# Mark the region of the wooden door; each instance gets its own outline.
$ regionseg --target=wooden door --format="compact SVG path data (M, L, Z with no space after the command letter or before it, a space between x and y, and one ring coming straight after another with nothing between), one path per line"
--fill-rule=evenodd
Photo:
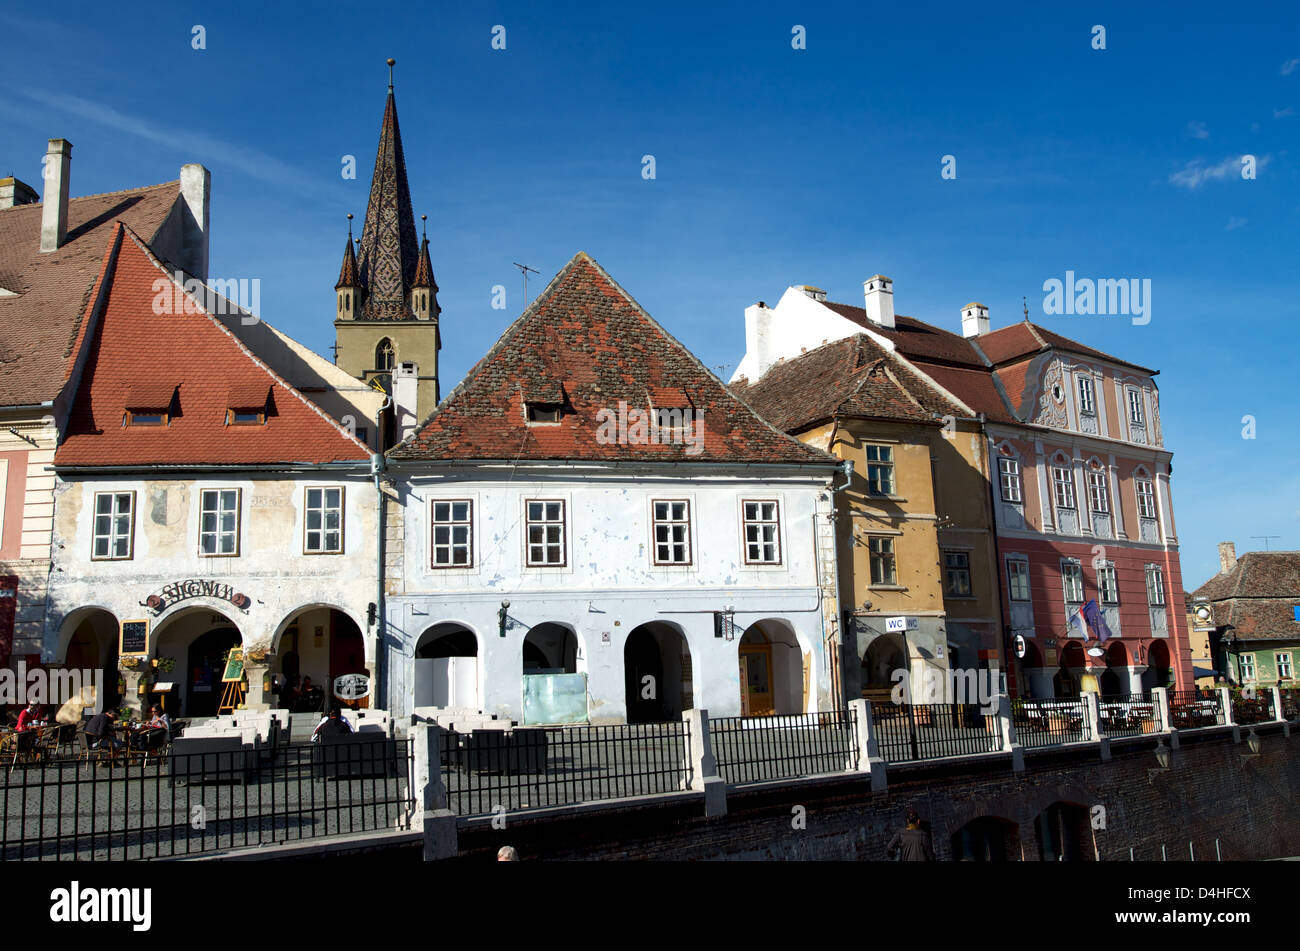
M745 708L744 716L768 716L774 714L774 692L772 680L772 648L768 643L759 645L741 645L740 650L742 685L742 707Z

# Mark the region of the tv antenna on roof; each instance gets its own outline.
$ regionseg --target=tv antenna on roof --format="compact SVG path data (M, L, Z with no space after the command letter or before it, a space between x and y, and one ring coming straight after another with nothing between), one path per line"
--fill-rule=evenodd
M1279 535L1255 535L1249 537L1263 539L1265 543L1265 551L1269 551L1268 544L1269 539L1276 539L1282 537Z
M524 307L528 307L527 282L529 273L538 274L537 270L517 262L512 262L514 266L520 269L523 279Z

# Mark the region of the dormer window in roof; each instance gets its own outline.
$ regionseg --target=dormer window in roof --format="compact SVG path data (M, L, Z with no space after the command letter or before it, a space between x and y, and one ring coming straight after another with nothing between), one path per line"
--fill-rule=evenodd
M545 379L531 381L525 385L525 391L523 395L523 406L526 422L530 425L560 424L564 413L567 400L564 385Z
M654 421L653 442L662 443L680 442L682 438L690 429L696 416L692 402L685 392L677 388L652 386L646 389L651 408L650 418Z
M177 387L175 383L152 381L144 381L133 384L126 395L126 403L122 426L167 426L174 415L180 415L175 412L176 394Z
M228 391L226 415L225 421L226 425L263 425L267 422L270 391L270 382L233 383Z
M529 424L559 424L563 413L563 404L556 402L534 402L526 401L524 405L526 420Z

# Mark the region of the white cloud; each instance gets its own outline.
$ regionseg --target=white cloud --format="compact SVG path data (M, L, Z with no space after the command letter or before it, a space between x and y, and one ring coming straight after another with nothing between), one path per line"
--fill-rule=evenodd
M302 171L264 152L236 145L226 140L192 129L166 128L145 119L123 113L110 106L70 94L50 93L28 88L25 95L47 106L109 127L182 153L186 161L193 161L208 165L225 165L238 169L255 178L273 183L302 186L304 179Z
M1230 217L1225 230L1232 231L1244 227L1247 223L1247 219L1239 217Z
M1195 159L1190 161L1182 168L1169 176L1169 183L1176 186L1196 190L1209 181L1222 181L1239 175L1242 167L1242 156L1230 156L1211 166L1203 159ZM1269 162L1271 156L1266 155L1256 158L1256 171L1262 170Z
M1209 134L1204 121L1190 121L1187 126L1187 134L1196 139L1209 139Z
M1282 109L1273 109L1273 116L1275 119L1293 116L1296 115L1296 111L1294 107L1289 106Z
M1300 58L1293 58L1282 64L1280 72L1281 76L1287 76L1293 74L1300 65Z

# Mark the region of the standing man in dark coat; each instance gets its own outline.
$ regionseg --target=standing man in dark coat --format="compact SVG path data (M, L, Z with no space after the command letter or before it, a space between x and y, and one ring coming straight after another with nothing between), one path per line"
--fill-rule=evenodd
M892 860L901 854L901 861L934 861L935 859L928 832L922 829L919 815L915 808L909 807L906 813L906 828L898 831L887 847L887 858Z

